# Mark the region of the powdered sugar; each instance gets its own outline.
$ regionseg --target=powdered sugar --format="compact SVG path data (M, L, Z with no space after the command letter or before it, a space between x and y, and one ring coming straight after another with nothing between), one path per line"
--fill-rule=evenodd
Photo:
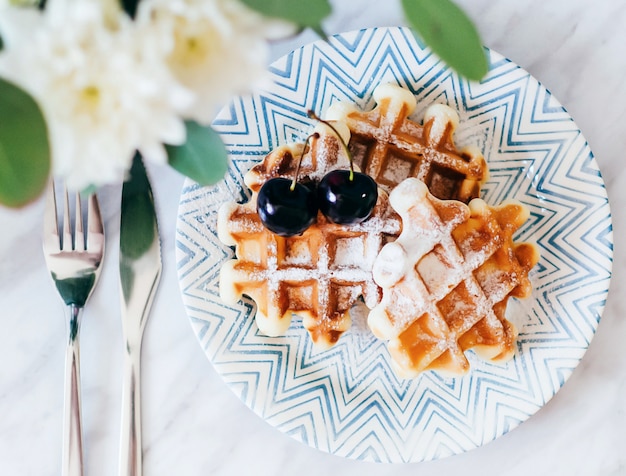
M463 374L470 368L463 352L471 347L488 358L506 359L512 357L515 329L503 318L500 303L507 298L518 283L527 278L528 269L523 270L510 250L512 243L511 232L520 224L517 216L525 211L507 206L492 210L483 202L472 202L472 208L462 203L435 199L418 179L409 178L392 191L390 201L402 217L403 229L396 241L384 247L374 263L374 280L384 289L381 303L373 308L367 321L376 335L389 341L389 349L402 375L412 376L430 368ZM498 220L507 218L504 228L499 226Z
M262 332L274 334L287 325L292 313L300 314L314 341L323 347L330 345L350 326L349 310L361 295L369 307L377 305L381 292L372 277L373 263L384 243L400 232L401 224L398 215L389 207L388 196L381 190L371 216L366 220L356 225L339 225L330 222L319 212L317 221L299 236L283 237L275 235L263 227L256 211L256 196L263 183L273 177L294 177L302 154L298 179L304 182L317 182L331 170L349 167L349 158L335 133L322 123L316 130L318 136L313 136L305 153L301 145L284 146L275 150L246 174L245 181L253 191L252 199L246 204L230 204L223 207L223 214L218 222L224 242L236 242L236 265L222 268L222 281L224 288L240 282L238 288L257 302L258 326ZM338 131L346 141L347 126L337 125Z

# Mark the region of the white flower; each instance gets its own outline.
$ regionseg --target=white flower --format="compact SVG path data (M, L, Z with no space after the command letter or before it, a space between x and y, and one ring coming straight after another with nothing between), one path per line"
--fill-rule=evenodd
M260 84L267 78L266 71L269 54L268 39L294 33L294 26L280 20L270 20L251 10L237 0L141 0L137 20L141 28L151 32L155 54L162 54L173 74L184 86L195 93L195 100L185 112L186 116L205 124L210 123L216 112L216 108L224 103L234 94L243 93Z
M137 149L147 158L159 162L165 162L167 157L162 143L181 144L185 139L184 124L177 112L186 108L190 98L185 90L172 80L167 68L142 54L140 42L134 35L131 21L120 10L118 19L112 19L110 10L105 20L101 3L87 0L68 2L48 0L46 10L42 13L32 10L27 20L23 13L3 20L12 27L2 29L6 47L0 54L0 73L31 93L41 106L47 121L51 143L54 175L65 177L70 187L78 188L122 181Z

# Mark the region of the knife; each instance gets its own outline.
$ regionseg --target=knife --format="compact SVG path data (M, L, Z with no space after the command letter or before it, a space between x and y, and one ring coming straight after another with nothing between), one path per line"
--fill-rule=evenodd
M124 376L122 396L122 412L119 469L119 476L140 476L142 472L141 405L141 391L140 368L142 339L147 319L159 284L162 267L159 235L153 196L149 180L140 155L135 154L129 176L122 188L119 262L122 324L124 341Z

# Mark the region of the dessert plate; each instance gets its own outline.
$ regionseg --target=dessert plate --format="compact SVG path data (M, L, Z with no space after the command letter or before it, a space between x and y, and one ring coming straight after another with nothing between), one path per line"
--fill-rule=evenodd
M176 236L177 267L182 295L193 329L205 353L231 389L261 417L280 430L309 445L340 456L384 462L419 462L464 452L493 440L524 422L556 394L581 360L597 328L607 295L612 265L612 225L608 199L598 166L580 130L557 100L529 73L493 51L486 50L491 70L482 82L469 82L460 78L403 28L374 28L337 35L326 42L314 42L283 57L269 68L273 82L267 89L233 100L213 122L229 150L231 164L226 178L213 187L201 187L187 180L180 199ZM482 149L491 171L482 193L489 205L516 198L531 209L531 216L516 238L538 242L542 257L532 273L533 297L509 302L508 315L520 330L516 356L504 366L484 362L468 352L472 370L463 378L446 378L430 371L413 380L401 380L394 375L385 345L368 331L363 308L355 310L352 327L330 351L316 350L297 316L285 336L272 338L260 335L253 318L254 303L247 299L228 307L219 300L218 281L221 264L233 257L233 250L219 242L216 231L217 210L224 201L245 201L249 195L241 177L272 149L287 142L303 141L314 125L305 114L309 108L322 114L334 101L349 100L366 109L373 108L372 90L381 82L395 82L415 93L419 107L411 117L420 122L425 108L434 103L447 103L459 112L460 124L456 134L457 146L474 145Z

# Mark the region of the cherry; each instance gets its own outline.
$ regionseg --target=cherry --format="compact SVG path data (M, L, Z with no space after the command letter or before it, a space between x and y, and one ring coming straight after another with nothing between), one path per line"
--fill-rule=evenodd
M326 174L319 183L317 195L320 211L332 222L338 224L357 224L367 219L371 214L378 198L378 188L376 182L368 175L354 171L353 158L347 145L343 138L332 124L318 117L314 112L310 110L308 116L317 120L329 127L337 136L349 160L349 170L334 170Z
M257 212L262 222L269 230L278 235L286 237L302 234L316 220L318 208L314 191L304 185L285 178L277 177L266 181L259 191L257 198Z
M315 133L307 138L295 172L293 180L281 177L275 177L265 182L259 191L257 198L257 212L263 225L277 235L288 237L301 234L316 221L318 209L315 188L309 183L298 183L298 177L303 157L310 140L319 138L319 134Z
M371 177L365 174L348 170L335 170L328 173L323 177L318 186L318 200L320 211L332 222L338 224L359 224L370 216L378 198L377 185Z

